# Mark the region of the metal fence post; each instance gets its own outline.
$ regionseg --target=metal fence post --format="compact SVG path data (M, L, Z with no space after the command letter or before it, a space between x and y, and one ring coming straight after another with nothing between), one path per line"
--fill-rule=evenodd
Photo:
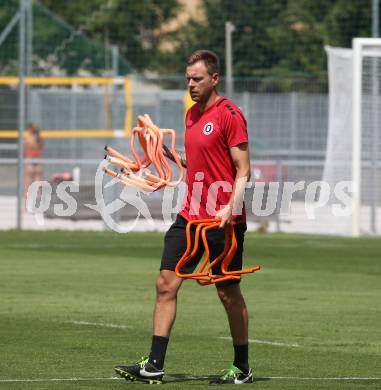
M291 92L290 97L291 119L290 117L291 121L290 145L290 149L293 151L297 150L297 141L298 119L297 117L298 113L298 94L295 92Z
M113 130L117 130L118 118L118 87L114 82L113 89L113 94L111 112L112 110L112 126ZM111 49L112 57L111 65L112 71L112 77L119 77L119 47L116 45L112 45ZM118 193L119 185L113 185L113 200L117 199L119 195ZM119 223L121 219L121 210L115 211L115 223ZM104 223L105 230L107 228Z
M27 0L26 24L27 28L27 35L26 60L26 74L30 77L33 73L33 0Z
M225 24L225 50L226 72L226 95L230 100L233 96L234 90L233 80L232 59L232 34L235 30L235 26L228 20Z
M282 168L282 163L280 159L276 159L276 179L278 183L278 191L276 205L275 218L276 216L276 229L278 233L281 232L280 219L280 207L282 196L283 187Z
M371 158L372 164L371 168L372 186L371 213L371 224L370 229L373 233L377 234L377 212L379 192L378 167L379 131L379 110L380 106L378 73L379 63L379 58L372 58L372 143ZM372 37L375 38L379 37L379 0L372 0Z
M17 229L22 229L22 219L24 204L24 158L23 154L24 150L24 141L25 119L25 84L24 80L25 74L25 25L26 19L25 15L26 5L26 0L19 0L20 8L19 35L19 74L18 97L18 169L17 192Z

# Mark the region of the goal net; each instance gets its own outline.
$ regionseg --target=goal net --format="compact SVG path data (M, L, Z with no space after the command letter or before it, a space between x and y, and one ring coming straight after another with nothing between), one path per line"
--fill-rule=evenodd
M352 49L326 47L328 58L329 82L329 122L326 157L323 177L323 181L329 184L331 192L341 184L347 189L347 197L351 211L345 215L332 215L332 222L341 224L342 234L357 236L361 234L381 234L381 228L381 81L381 39L365 38L354 38Z

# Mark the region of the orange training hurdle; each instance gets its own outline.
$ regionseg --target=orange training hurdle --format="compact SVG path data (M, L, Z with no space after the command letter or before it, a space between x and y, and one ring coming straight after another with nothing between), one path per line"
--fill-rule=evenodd
M260 266L256 266L241 270L235 270L229 271L229 267L232 261L237 248L237 243L232 223L225 227L225 245L221 254L214 259L210 259L210 252L206 236L207 231L213 229L218 229L220 224L220 220L216 218L214 219L205 219L189 221L186 227L187 248L184 254L179 261L175 270L177 276L187 279L195 279L201 285L207 285L228 280L239 280L242 274L252 273L260 270ZM187 263L196 255L200 240L200 235L204 245L205 251L205 255L198 270L194 273L186 274L181 272L181 268ZM212 273L212 267L218 263L221 263L221 275L216 275ZM196 224L195 237L192 247L191 232L191 228Z

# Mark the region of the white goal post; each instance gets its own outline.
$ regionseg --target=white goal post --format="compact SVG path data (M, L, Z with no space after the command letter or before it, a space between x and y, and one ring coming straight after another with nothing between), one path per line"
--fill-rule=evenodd
M381 81L381 39L375 38L354 38L352 49L326 47L328 58L329 84L329 120L326 157L324 169L323 180L329 183L331 188L341 181L347 181L351 183L351 197L352 211L350 216L345 222L336 218L333 223L343 222L342 234L349 235L356 237L362 234L381 234Z
M379 151L378 138L378 133L380 133L379 125L381 125L379 101L381 100L379 95L380 91L381 77L379 68L381 60L381 39L373 38L355 38L353 41L353 116L353 150L352 162L354 193L353 206L352 236L359 236L361 232L360 214L361 212L362 153L363 135L363 118L362 114L363 108L363 91L364 93L363 78L364 58L369 57L373 59L373 73L371 76L372 82L371 89L374 107L371 116L373 120L374 143L373 145L375 156L375 160L371 161L374 165L371 167L376 171L374 175L377 175L378 155ZM377 232L377 227L372 228L374 234ZM371 184L378 186L377 181ZM377 215L377 206L375 214Z

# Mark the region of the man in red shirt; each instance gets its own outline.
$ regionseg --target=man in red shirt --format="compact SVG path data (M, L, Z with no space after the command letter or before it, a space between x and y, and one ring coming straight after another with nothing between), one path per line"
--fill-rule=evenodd
M182 156L182 163L187 169L186 181L187 191L181 211L165 236L165 242L160 270L156 283L157 294L154 313L152 345L150 355L133 366L116 366L115 371L124 378L152 383L162 383L164 360L171 330L175 320L176 310L177 294L183 280L175 275L175 268L186 249L186 225L188 220L221 217L220 229L208 231L207 237L212 259L222 252L224 245L224 229L226 224L233 224L237 240L237 250L229 269L242 269L243 238L246 230L246 221L243 200L246 183L250 178L250 162L246 122L239 108L223 96L219 96L216 88L219 82L219 59L213 52L206 50L199 50L190 55L187 61L186 76L191 97L196 103L187 112L185 122L185 156ZM240 384L253 382L253 375L248 363L248 314L245 302L240 289L239 281L231 280L216 284L217 291L227 313L234 349L234 363L221 377L214 379L210 384ZM201 245L194 260L183 267L182 271L188 273L193 271L202 256L204 249ZM212 269L214 274L221 274L218 265ZM167 149L167 157L172 157Z

